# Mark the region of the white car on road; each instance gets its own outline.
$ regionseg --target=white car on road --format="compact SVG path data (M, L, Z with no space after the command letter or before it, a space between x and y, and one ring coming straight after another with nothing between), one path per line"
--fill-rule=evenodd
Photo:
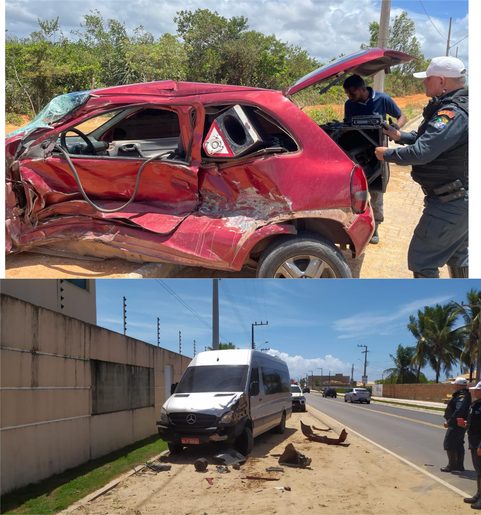
M353 388L345 393L344 402L357 402L361 403L364 402L370 405L371 399L371 395L370 391L365 388Z

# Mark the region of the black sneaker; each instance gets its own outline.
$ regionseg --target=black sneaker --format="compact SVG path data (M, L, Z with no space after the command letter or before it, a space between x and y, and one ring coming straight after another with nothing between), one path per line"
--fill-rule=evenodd
M374 232L371 238L370 243L373 244L377 244L379 243L379 239L378 228L376 227Z

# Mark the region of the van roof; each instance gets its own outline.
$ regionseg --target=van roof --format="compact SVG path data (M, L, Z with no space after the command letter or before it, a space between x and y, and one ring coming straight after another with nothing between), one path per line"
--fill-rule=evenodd
M189 366L229 365L250 365L253 356L257 356L261 360L277 361L281 364L287 365L283 361L278 358L259 351L248 349L231 349L227 350L214 350L201 352L194 357Z

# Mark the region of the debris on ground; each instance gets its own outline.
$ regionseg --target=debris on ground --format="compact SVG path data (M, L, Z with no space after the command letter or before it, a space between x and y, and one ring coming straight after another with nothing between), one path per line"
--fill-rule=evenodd
M284 472L284 469L281 467L273 466L269 466L271 467L267 467L266 470L268 472Z
M249 475L241 478L242 479L254 480L271 481L277 481L280 479L278 478L273 477L257 476L253 476Z
M225 465L216 465L216 468L217 472L222 473L228 473L230 472L229 468Z
M275 489L283 492L284 491L291 491L291 488L288 486L282 486L278 487L274 487Z
M208 462L206 458L199 458L194 461L194 466L196 471L199 472L203 472L207 470Z
M278 461L280 465L284 465L293 467L306 468L311 464L311 458L307 457L295 449L294 445L290 442L286 447L284 451L280 456Z
M341 432L338 438L332 438L325 436L321 435L317 435L313 432L311 426L304 424L300 421L302 433L311 441L315 441L320 443L324 443L328 445L333 445L350 446L344 443L347 437L347 432L344 428Z
M236 470L240 470L240 464L236 463L235 462L232 466L232 468Z
M214 478L212 477L206 477L205 479L208 483L208 484L212 486L213 484Z
M152 462L147 462L146 461L145 466L156 473L166 471L170 471L171 469L171 465L158 463Z
M324 429L325 428L317 428L316 426L312 426L313 429L319 431L329 431L333 430L329 427Z
M218 463L226 465L241 464L245 463L246 457L234 449L229 449L222 453L218 454L213 457L214 461Z

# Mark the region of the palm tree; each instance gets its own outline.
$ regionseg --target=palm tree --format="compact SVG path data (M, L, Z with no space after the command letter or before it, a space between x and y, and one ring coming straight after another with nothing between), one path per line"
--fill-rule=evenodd
M480 322L481 290L471 289L466 296L467 301L465 305L456 304L459 313L463 316L465 323L463 327L464 339L464 346L460 358L462 363L468 367L470 375L469 379L470 383L473 379L474 370L478 355L478 348L480 344L479 338Z
M416 370L416 382L419 382L420 378L421 369L426 366L428 362L429 346L424 334L425 328L425 324L424 322L425 318L422 311L418 310L418 315L417 320L414 315L410 315L407 327L416 339L417 342L413 354L412 363Z
M393 361L395 366L392 368L387 369L383 372L388 374L387 381L391 383L395 383L402 384L408 382L412 382L415 376L412 368L413 358L415 351L415 347L409 347L411 346L403 347L402 345L398 345L395 355L390 354L390 356Z
M424 336L425 336L429 350L428 360L436 375L436 383L438 383L442 368L448 375L454 365L460 357L463 344L463 328L454 328L459 312L457 308L453 303L445 305L436 304L434 307L426 306L423 311Z

